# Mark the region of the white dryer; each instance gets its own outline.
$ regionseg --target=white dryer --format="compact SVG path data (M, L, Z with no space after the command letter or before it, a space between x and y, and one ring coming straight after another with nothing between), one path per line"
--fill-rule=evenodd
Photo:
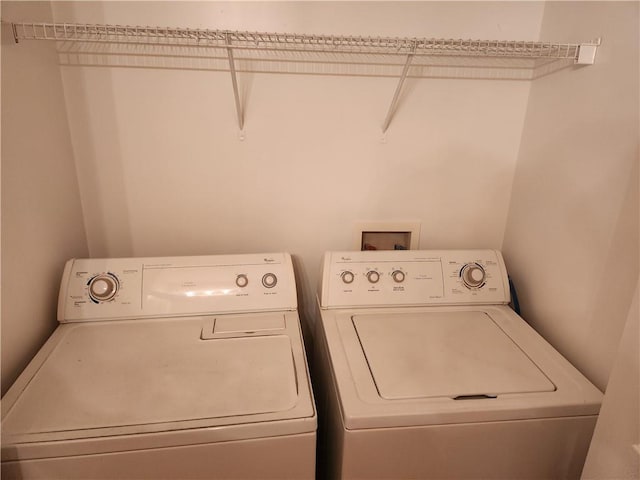
M408 251L332 252L325 254L319 300L320 314L316 324L316 369L319 377L316 389L320 420L318 462L326 478L516 479L579 478L603 395L508 306L510 295L507 273L501 253L491 250L447 251Z
M72 260L65 265L59 299L59 326L2 400L2 478L119 478L314 478L315 469L316 417L297 309L297 297L291 258L288 254Z

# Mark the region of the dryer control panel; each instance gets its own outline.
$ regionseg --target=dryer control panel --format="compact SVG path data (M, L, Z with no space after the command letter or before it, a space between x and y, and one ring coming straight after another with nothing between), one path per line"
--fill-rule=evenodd
M495 250L403 250L399 251L375 251L329 252L325 254L320 295L321 308L330 308L376 306L509 304L510 294L507 273L501 253Z
M98 259L71 259L65 265L58 302L58 321L63 322L190 315L241 312L297 310L296 284L290 255L285 253L270 254L227 255L211 256Z

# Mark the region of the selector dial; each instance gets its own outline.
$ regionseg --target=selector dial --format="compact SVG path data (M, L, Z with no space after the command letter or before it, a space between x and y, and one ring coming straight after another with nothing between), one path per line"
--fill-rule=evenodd
M393 280L397 283L402 283L405 279L405 274L403 271L399 270L394 270L391 274Z
M119 288L119 282L117 277L111 273L104 273L95 276L88 281L89 293L90 298L96 303L109 301L114 298Z
M479 288L485 283L486 273L484 269L480 264L474 263L468 263L462 267L460 272L460 276L462 280L466 287L473 289Z
M342 280L345 284L351 284L354 280L355 279L354 274L350 271L343 271L340 276Z
M366 276L367 280L371 283L374 284L378 282L380 278L380 274L376 271L372 270L368 272L367 271Z
M238 287L243 288L247 286L249 282L248 278L246 274L238 274L236 278L235 282Z
M272 288L276 286L278 280L277 279L276 275L272 273L266 273L262 278L262 283L264 287L268 288Z

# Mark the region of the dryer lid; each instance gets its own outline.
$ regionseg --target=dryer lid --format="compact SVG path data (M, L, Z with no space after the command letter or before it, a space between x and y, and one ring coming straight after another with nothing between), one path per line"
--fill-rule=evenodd
M555 390L555 386L542 371L487 313L478 311L355 315L352 320L380 397L391 400L436 397L446 397L459 399L519 393L546 392Z

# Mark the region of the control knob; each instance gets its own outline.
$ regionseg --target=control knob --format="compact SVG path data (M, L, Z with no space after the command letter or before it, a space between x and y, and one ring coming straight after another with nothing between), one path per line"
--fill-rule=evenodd
M405 279L405 274L403 271L399 270L394 270L391 274L393 280L397 283L402 283Z
M119 282L116 276L111 273L104 273L95 276L89 280L88 285L90 298L96 303L109 301L114 298L119 288Z
M247 286L249 282L248 278L246 274L238 274L236 278L235 282L238 287L243 288Z
M378 282L380 278L380 274L376 271L375 270L371 270L366 273L366 277L369 282L373 284L377 283Z
M277 278L275 274L271 273L266 273L262 278L262 283L265 288L272 288L276 286L277 282Z
M355 278L354 274L350 271L343 271L340 276L344 284L352 284Z
M476 263L468 263L461 268L460 275L465 286L471 289L480 288L484 284L486 276L485 270L480 264Z

